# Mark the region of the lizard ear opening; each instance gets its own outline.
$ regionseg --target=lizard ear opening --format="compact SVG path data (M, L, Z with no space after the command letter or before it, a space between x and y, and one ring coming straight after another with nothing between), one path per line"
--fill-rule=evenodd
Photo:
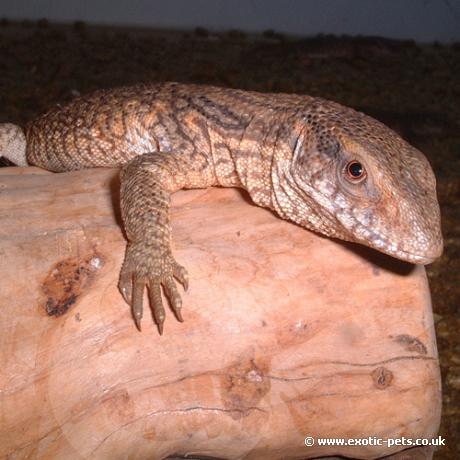
M312 133L306 129L297 137L295 145L291 165L291 174L300 176L306 180L323 174L330 170L330 167L338 162L341 156L341 145L334 135L330 132L326 130L322 130L317 133Z

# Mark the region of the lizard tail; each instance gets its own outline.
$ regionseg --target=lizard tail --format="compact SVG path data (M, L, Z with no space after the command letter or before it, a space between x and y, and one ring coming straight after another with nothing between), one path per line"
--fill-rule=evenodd
M9 123L0 123L0 157L6 158L18 166L29 166L26 157L26 139L25 134L22 128L16 125Z

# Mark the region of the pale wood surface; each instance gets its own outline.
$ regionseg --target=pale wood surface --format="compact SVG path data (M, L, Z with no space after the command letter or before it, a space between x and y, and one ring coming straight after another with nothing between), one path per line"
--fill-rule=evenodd
M269 211L253 206L239 191L218 189L179 192L173 199L174 256L189 269L191 289L183 295L185 323L178 323L169 311L163 337L159 336L147 308L141 334L136 330L129 311L116 286L125 244L117 215L117 171L97 170L52 175L36 169L5 168L0 172L0 459L159 459L174 454L198 454L231 459L284 459L334 455L368 458L391 454L401 447L305 447L304 437L431 437L437 432L440 414L440 381L429 292L424 269L403 264L369 250L323 238L277 218ZM69 310L59 317L47 316L46 307Z

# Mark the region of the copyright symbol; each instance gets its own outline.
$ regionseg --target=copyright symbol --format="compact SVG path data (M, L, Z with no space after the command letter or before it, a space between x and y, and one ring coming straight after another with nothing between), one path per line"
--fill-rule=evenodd
M313 437L309 436L307 436L304 441L305 445L308 446L313 446L315 442Z

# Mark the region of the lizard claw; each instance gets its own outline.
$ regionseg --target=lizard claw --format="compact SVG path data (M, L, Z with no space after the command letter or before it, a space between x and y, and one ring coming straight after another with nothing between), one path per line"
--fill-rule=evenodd
M143 315L143 293L147 285L149 301L160 335L163 333L165 317L162 295L162 288L178 321L183 322L182 310L182 300L174 280L174 277L183 285L184 289L188 290L188 277L186 269L177 263L170 253L160 257L155 254L147 253L146 249L135 243L128 243L125 259L120 276L119 288L126 302L131 305L133 317L137 328L141 332L141 322Z
M132 296L132 289L133 279L132 274L125 272L122 271L120 275L118 287L126 303L130 304L131 306Z
M187 270L176 262L174 267L173 270L173 274L176 279L181 283L184 289L184 291L187 291L189 286L188 275Z

